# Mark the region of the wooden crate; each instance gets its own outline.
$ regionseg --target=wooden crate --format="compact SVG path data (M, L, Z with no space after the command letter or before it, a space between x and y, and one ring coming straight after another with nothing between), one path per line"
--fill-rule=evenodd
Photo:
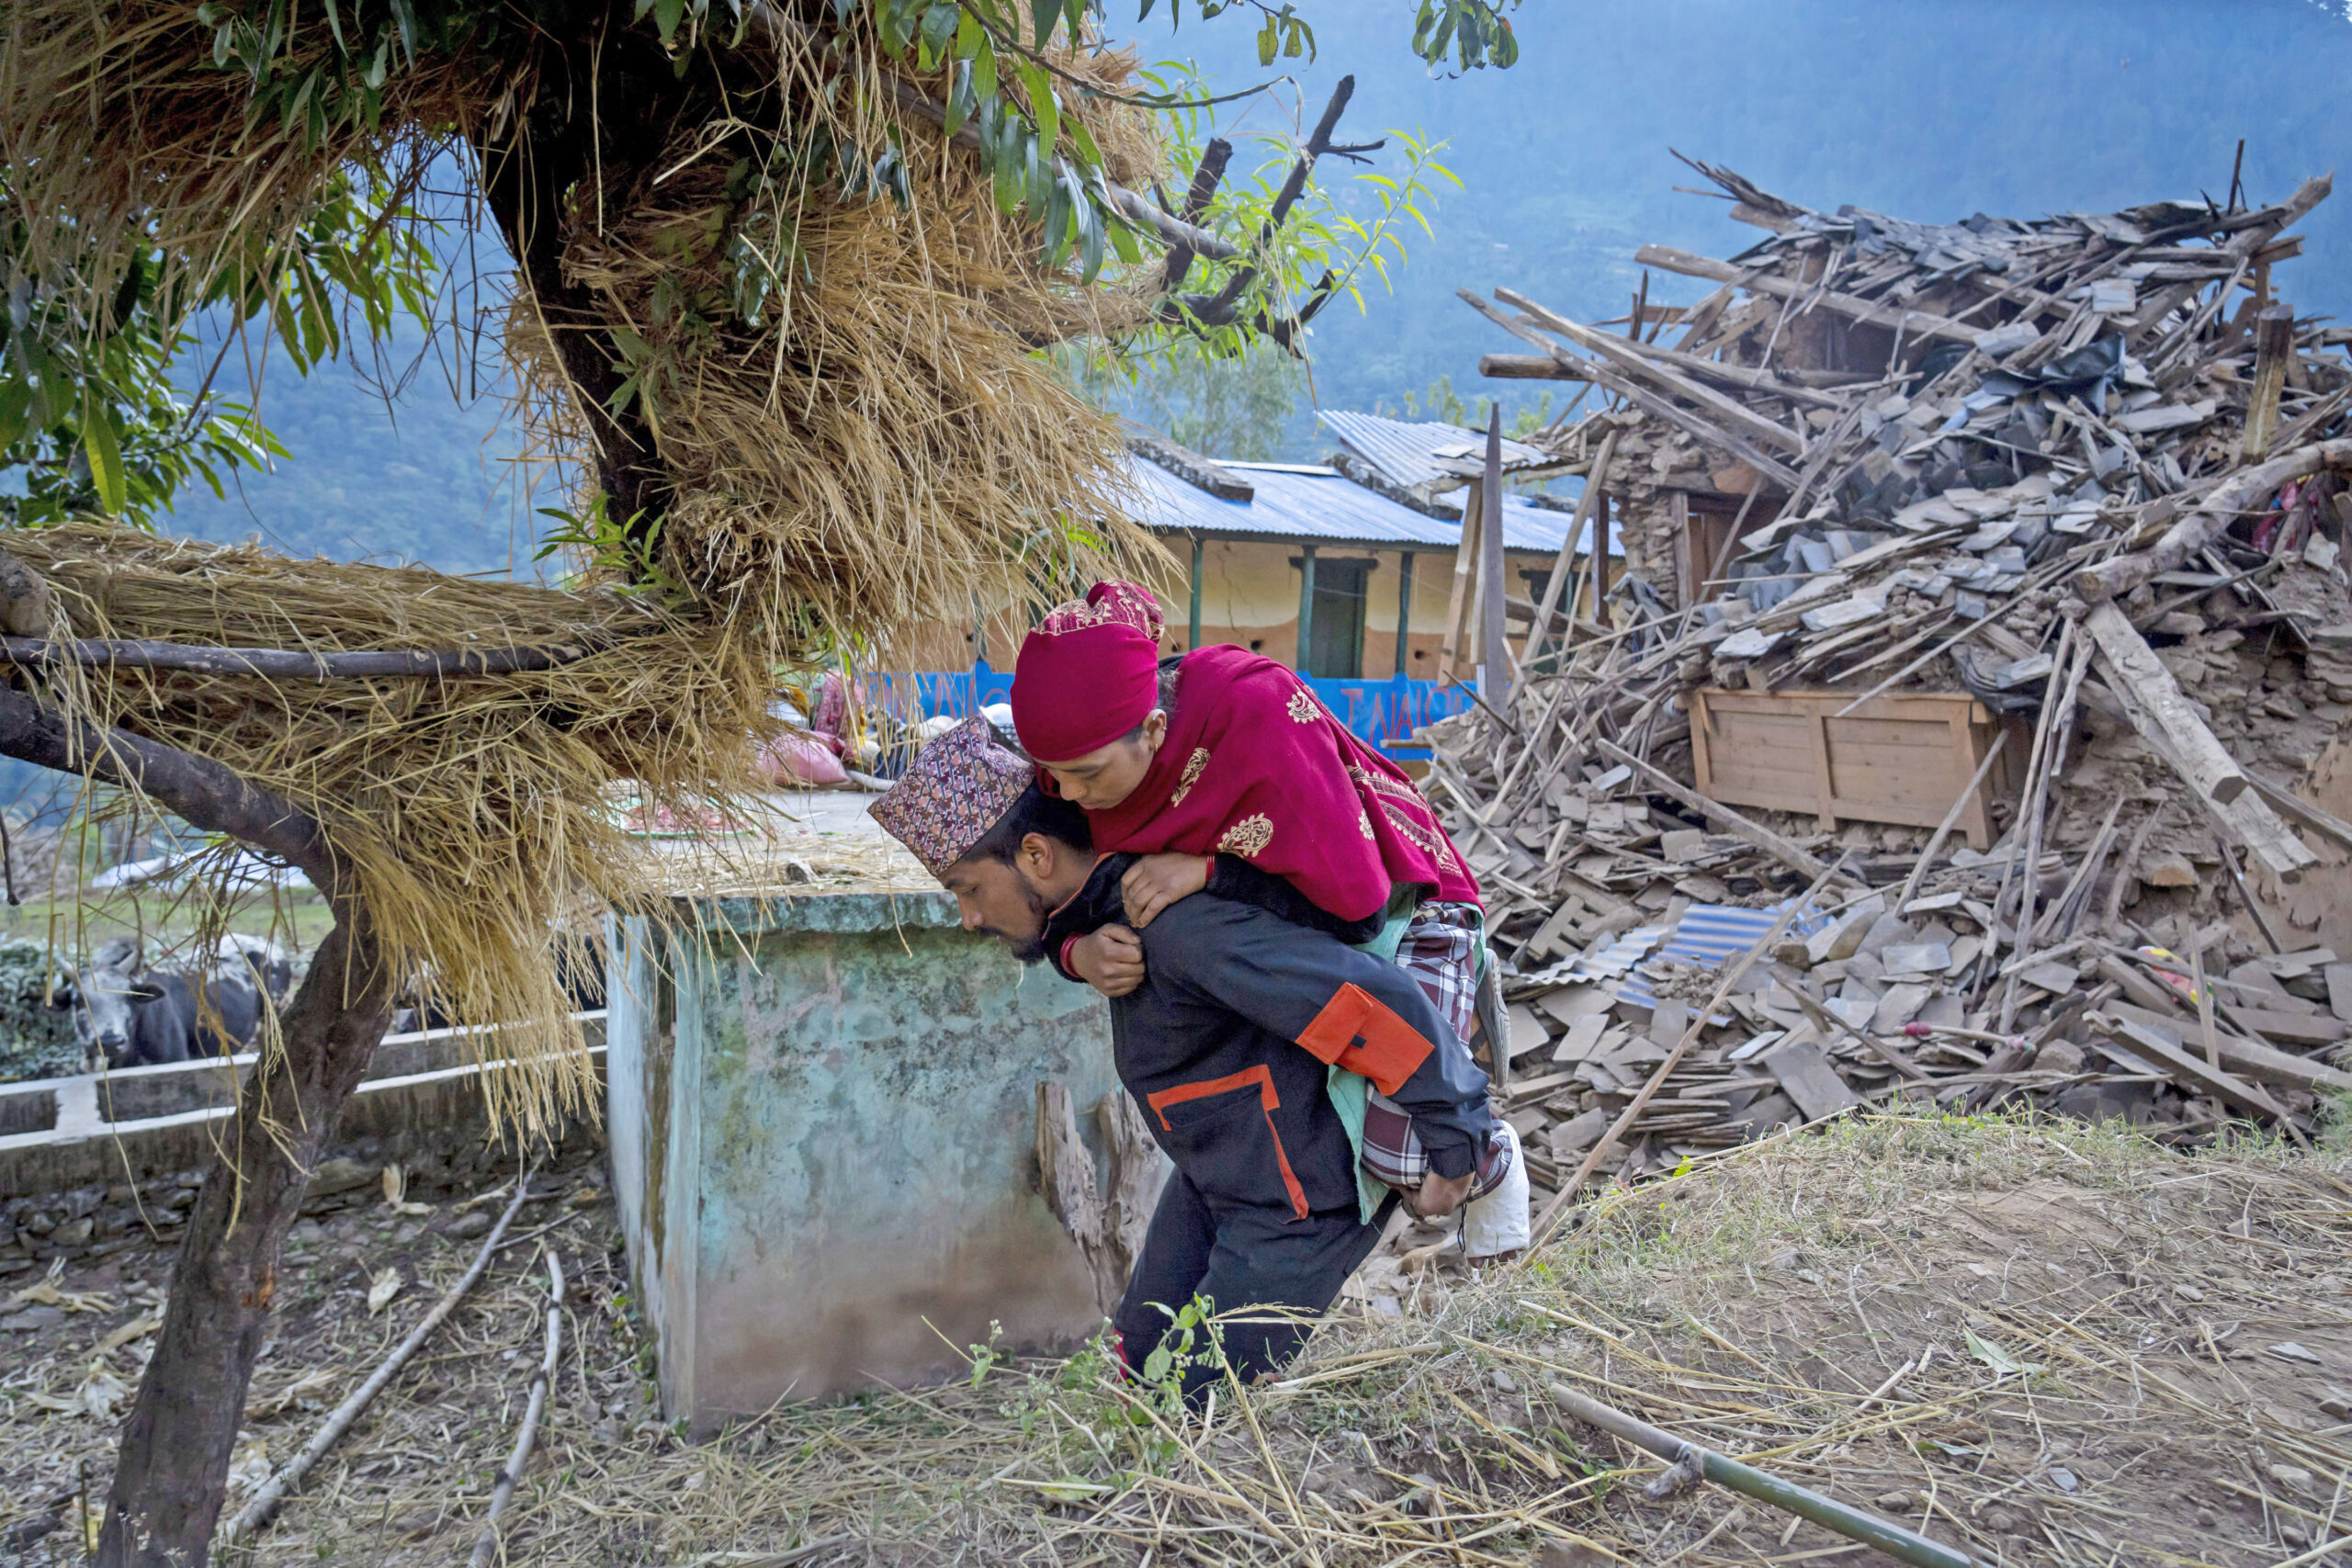
M1929 827L1939 824L1992 746L2003 722L1967 694L1908 694L1878 696L1838 717L1850 694L1822 692L1752 693L1709 688L1691 693L1691 730L1697 788L1702 795L1728 805L1815 813L1823 830L1834 830L1843 820ZM2011 759L2022 747L2014 739L1959 819L1970 845L1982 852L1991 845L1990 803L2013 786Z

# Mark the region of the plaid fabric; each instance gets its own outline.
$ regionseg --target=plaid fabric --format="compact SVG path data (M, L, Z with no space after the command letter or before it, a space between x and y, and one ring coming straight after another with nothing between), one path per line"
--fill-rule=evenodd
M1434 901L1421 906L1407 927L1395 961L1409 972L1464 1050L1475 1028L1477 946L1481 923L1476 906ZM1406 1111L1375 1089L1368 1092L1362 1159L1365 1170L1377 1179L1399 1190L1419 1188L1429 1173L1429 1160ZM1498 1135L1481 1157L1471 1197L1482 1197L1501 1182L1510 1167L1510 1143Z

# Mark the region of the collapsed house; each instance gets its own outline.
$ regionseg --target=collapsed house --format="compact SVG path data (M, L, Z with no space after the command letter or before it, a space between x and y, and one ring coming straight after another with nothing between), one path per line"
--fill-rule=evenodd
M1637 305L1620 324L1583 325L1510 290L1462 297L1524 347L1481 360L1486 375L1582 381L1596 408L1534 438L1592 491L1581 510L1623 542L1618 582L1548 583L1509 692L1438 728L1430 790L1487 888L1512 1015L1510 1108L1542 1179L1567 1190L1600 1170L1634 1174L1874 1098L1968 1109L2019 1099L2198 1139L2248 1115L2301 1140L2352 1077L2329 1060L2352 1015L2352 904L2338 895L2351 834L2352 611L2343 552L2352 518L2351 331L2297 317L2273 296L2271 268L2301 248L2288 230L2329 193L2321 178L2274 208L2156 203L2103 215L1921 224L1861 210L1814 211L1697 164L1769 238L1727 261L1646 245L1642 265L1717 286L1692 306ZM1818 890L1773 933L1776 917L1806 883Z

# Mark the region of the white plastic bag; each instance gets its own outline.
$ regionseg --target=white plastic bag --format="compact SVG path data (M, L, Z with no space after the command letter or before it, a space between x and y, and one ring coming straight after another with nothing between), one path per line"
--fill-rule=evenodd
M1464 1211L1462 1232L1464 1253L1471 1262L1524 1249L1531 1238L1531 1194L1524 1156L1517 1131L1505 1122L1501 1128L1510 1145L1511 1166L1501 1182L1485 1196L1468 1202Z

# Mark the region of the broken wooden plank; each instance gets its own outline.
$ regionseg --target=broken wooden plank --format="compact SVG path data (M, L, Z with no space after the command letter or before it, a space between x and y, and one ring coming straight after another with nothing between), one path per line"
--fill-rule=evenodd
M2110 603L2101 603L2086 615L2082 623L2096 643L2106 672L2135 728L2156 744L2159 750L2198 794L2219 806L2233 801L2250 786L2245 773L2222 746L2172 675L2120 609Z
M2133 1051L2194 1094L2209 1094L2239 1110L2272 1118L2301 1144L2306 1141L2291 1117L2267 1091L2228 1071L2198 1059L2180 1045L2155 1030L2126 1019L2115 1019L2113 1027L2122 1033Z
M2217 1029L2213 1039L2221 1066L2252 1080L2310 1091L2352 1089L2352 1075L2313 1057L2304 1056ZM2109 1003L2104 1010L2116 1017L2185 1040L2191 1022L2166 1012L2153 1010L2118 1000Z
M1791 453L1803 453L1806 445L1803 436L1727 396L1682 375L1654 356L1638 352L1625 341L1578 324L1508 288L1497 287L1494 297L1524 311L1536 324L1611 361L1627 373L1647 378L1665 392L1695 403L1753 439L1767 442Z
M2192 511L2177 520L2145 549L2115 557L2075 572L2072 581L2077 594L2093 604L2122 596L2160 572L2175 570L2216 540L2241 515L2257 509L2284 484L2327 469L2352 470L2352 438L2342 438L2299 448L2237 473L2208 491Z

